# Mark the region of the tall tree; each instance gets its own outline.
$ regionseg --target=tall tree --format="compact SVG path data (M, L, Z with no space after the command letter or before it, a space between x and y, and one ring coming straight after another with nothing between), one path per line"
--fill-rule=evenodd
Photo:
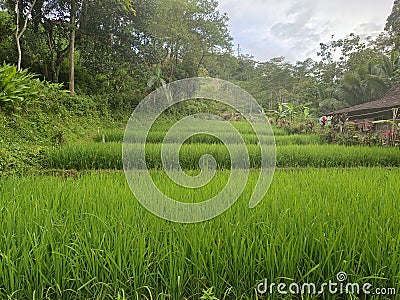
M70 0L70 27L71 27L69 51L70 51L70 62L69 83L69 87L70 95L73 96L75 92L75 61L74 63L75 55L75 40L76 26L75 22L76 14L76 0Z
M15 33L15 37L17 46L18 55L17 68L18 72L21 69L22 53L20 42L20 40L27 28L28 22L36 2L36 0L34 0L30 3L31 2L25 2L21 0L16 0L15 3L16 25ZM22 26L21 28L20 24L22 20Z
M112 73L120 65L128 62L131 63L136 55L133 48L135 39L135 10L126 5L125 1L115 0L100 0L94 1L84 0L82 4L82 9L78 23L79 29L77 36L77 47L82 50L81 62L85 68L89 70L92 75Z
M43 34L45 38L48 50L47 54L46 63L49 67L45 66L48 71L48 75L53 82L58 82L60 73L61 67L65 60L68 56L70 48L70 14L70 6L67 0L38 0L38 6L35 11L38 17L34 19L34 27L37 34Z
M400 50L400 0L395 0L393 4L392 10L386 21L385 27L385 31L389 33L391 40L391 41L395 47L395 49Z
M188 0L159 0L158 5L148 22L148 30L149 40L155 50L157 62L163 66L163 70L169 80L178 79L185 77L196 76L200 67L204 62L205 58L213 53L227 51L231 51L231 38L227 26L227 16L220 14L217 10L217 2L214 0L196 0L192 1Z

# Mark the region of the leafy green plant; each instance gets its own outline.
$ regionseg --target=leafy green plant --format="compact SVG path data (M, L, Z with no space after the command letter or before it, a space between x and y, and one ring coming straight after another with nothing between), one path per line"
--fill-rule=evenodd
M0 105L3 105L7 103L11 103L12 104L18 101L21 102L26 101L30 98L36 96L39 92L35 89L35 85L40 81L38 79L34 80L35 74L30 73L25 69L18 72L15 66L6 64L4 63L0 68Z
M2 171L3 172L8 171L11 166L12 166L14 158L13 158L9 152L4 149L0 148L0 175Z

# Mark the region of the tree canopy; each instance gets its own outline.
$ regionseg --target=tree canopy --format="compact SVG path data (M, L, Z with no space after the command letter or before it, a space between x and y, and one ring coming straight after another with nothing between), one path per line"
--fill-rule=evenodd
M19 60L22 68L28 68L41 78L55 83L61 82L74 93L96 95L113 95L111 106L131 105L141 100L151 89L147 84L152 77L168 83L178 79L199 76L210 76L232 81L246 89L267 109L276 108L279 103L286 102L310 107L311 111L320 113L335 108L367 102L379 98L392 86L399 82L400 71L399 67L400 7L400 1L395 0L392 11L387 20L384 32L376 38L362 39L352 32L345 38L321 42L317 60L310 59L290 64L283 56L260 62L248 54L235 55L228 26L228 16L218 11L218 2L214 0L0 0L0 56L2 62L18 65Z

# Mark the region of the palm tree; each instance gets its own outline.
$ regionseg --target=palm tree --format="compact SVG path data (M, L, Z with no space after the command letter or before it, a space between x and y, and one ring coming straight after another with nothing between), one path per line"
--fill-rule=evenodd
M388 84L391 85L400 81L400 55L398 51L396 50L392 50L390 54L390 56L384 55L382 55L382 61L379 67L380 67L380 76L383 77Z
M340 98L350 105L355 105L368 102L375 100L380 97L390 88L390 84L387 83L383 75L381 66L378 66L370 62L366 70L361 69L361 68L356 71L345 74L339 89ZM387 71L390 71L389 67Z
M147 83L148 88L154 88L152 87L160 88L162 89L166 96L169 104L170 103L171 103L172 98L171 91L168 89L166 81L163 79L160 65L158 65L156 71L156 73L151 77L150 78Z

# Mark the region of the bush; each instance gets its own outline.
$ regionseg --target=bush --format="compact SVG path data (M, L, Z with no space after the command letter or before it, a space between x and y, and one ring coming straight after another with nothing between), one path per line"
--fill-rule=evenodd
M27 72L29 70L23 70L17 71L16 67L12 65L4 64L0 68L0 106L4 106L7 104L13 104L17 102L21 102L28 101L38 94L37 86L41 83L38 79L34 79L35 75Z
M89 128L95 129L105 123L112 124L112 119L108 110L107 101L99 97L81 96L71 97L61 84L56 84L34 78L35 74L29 74L27 70L19 71L13 66L4 64L0 69L0 164L0 173L19 172L23 170L39 167L38 161L44 149L56 145L61 145L86 134Z
M15 162L15 160L9 152L5 149L0 148L0 173L9 171L13 166L13 165Z

